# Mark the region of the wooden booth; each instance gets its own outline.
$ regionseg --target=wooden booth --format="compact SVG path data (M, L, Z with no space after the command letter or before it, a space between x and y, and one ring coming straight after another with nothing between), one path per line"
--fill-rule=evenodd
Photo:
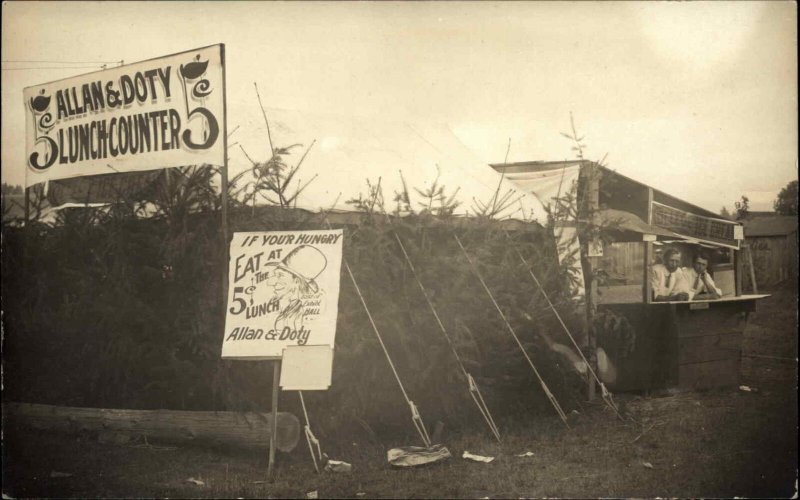
M548 177L552 185L559 171L577 173L574 224L579 225L592 212L595 225L601 228L599 241L584 243L583 275L597 277L588 284L587 295L597 308L593 323L600 362L608 364L601 368L610 389L618 391L654 389L671 387L700 388L739 385L743 334L749 314L755 310L757 300L767 295L742 295L742 259L740 253L743 236L742 225L589 161L527 162L491 165L508 179L535 193ZM665 302L654 302L650 280L651 266L660 262L664 250L672 246L681 252L681 267L691 268L693 258L700 250L709 260L709 272L722 294L720 299ZM568 188L562 180L558 193L564 194ZM543 203L553 205L553 200L541 199Z

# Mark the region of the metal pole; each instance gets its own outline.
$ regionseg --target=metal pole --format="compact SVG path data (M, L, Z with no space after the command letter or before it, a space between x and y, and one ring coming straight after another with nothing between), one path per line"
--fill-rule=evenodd
M279 383L281 361L276 359L273 363L272 400L271 407L272 418L269 442L269 455L267 475L267 479L271 481L274 475L275 455L277 430Z

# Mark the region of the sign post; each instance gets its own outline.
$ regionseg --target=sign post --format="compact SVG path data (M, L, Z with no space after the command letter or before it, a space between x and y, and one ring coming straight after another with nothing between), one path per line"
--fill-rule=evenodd
M280 385L283 390L297 390L305 420L304 431L315 471L319 474L320 470L318 462L323 462L323 457L319 441L313 434L302 391L307 390L326 390L330 387L332 378L333 351L332 346L324 345L291 346L285 349L281 366Z
M275 452L276 447L277 425L278 410L279 388L279 382L281 361L276 359L273 363L273 371L272 394L271 402L272 420L272 426L269 443L269 453L267 475L268 480L272 481L274 474Z
M225 49L224 44L221 44L220 54L222 69L223 116L223 121L224 127L222 136L224 155L220 173L221 181L221 222L222 244L225 251L225 257L222 268L222 279L221 284L223 297L227 297L227 287L228 283L227 268L226 264L229 258L228 233L228 191L229 187L228 182L228 148L227 115L226 80L225 63Z

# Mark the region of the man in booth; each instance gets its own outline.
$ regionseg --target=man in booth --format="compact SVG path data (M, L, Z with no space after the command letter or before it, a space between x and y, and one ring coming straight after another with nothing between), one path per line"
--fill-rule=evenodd
M718 299L722 296L722 292L715 284L712 278L707 271L709 261L706 255L702 253L697 253L694 258L692 268L685 269L684 272L690 284L689 295L689 300L699 300Z
M686 301L690 300L690 283L684 268L681 267L681 255L680 251L672 247L668 247L664 252L662 258L663 264L656 264L652 266L650 279L653 293L653 300L657 302L680 301Z

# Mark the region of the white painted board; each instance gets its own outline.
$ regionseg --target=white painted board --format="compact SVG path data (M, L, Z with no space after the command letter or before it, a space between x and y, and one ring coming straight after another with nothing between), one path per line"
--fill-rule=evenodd
M288 346L283 350L280 379L280 385L283 390L326 390L331 386L332 373L333 351L330 345L298 346Z

